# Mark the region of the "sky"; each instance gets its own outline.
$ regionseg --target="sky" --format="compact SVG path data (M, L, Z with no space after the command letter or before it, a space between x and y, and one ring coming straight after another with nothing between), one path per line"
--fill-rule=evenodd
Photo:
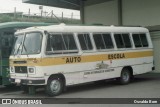
M31 15L32 14L40 14L39 6L41 5L27 4L29 3L22 3L22 0L0 0L0 13L7 13L14 12L14 8L16 7L16 11L19 12L24 12L22 13L27 14L30 8ZM53 13L58 16L61 16L62 12L64 13L64 16L69 17L70 17L73 12L73 17L76 18L80 17L80 13L79 11L66 9L53 7L45 6L43 6L43 10L45 13L45 11L49 13L53 10Z

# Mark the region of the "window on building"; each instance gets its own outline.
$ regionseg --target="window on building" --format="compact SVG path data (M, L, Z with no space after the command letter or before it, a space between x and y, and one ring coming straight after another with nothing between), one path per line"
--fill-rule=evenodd
M82 50L92 50L93 49L89 35L90 34L78 34L78 37L81 47Z

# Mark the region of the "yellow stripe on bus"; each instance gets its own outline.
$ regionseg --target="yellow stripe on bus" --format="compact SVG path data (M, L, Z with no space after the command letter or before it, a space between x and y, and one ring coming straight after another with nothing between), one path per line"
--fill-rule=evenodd
M117 53L105 54L95 55L79 56L74 56L62 57L46 58L36 58L36 61L34 58L18 59L11 59L10 61L10 65L13 66L43 66L60 65L66 64L81 63L94 62L98 61L115 60L120 60L132 58L137 58L148 57L153 56L153 51L145 51L141 52L123 52ZM14 64L13 61L27 61L27 63L25 64Z

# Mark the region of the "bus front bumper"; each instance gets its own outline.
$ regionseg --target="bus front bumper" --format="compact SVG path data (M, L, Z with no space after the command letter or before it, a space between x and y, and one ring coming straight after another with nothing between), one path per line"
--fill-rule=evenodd
M10 82L13 83L25 85L45 85L45 79L41 78L34 80L36 79L19 79L15 78L17 79L13 78L10 78Z

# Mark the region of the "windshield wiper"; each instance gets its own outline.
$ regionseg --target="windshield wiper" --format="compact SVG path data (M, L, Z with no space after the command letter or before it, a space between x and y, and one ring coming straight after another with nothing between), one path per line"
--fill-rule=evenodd
M21 42L17 50L16 54L18 54L20 48L22 44L22 42ZM14 54L15 56L15 53Z
M28 52L25 45L23 44L24 49L26 52L28 58Z

